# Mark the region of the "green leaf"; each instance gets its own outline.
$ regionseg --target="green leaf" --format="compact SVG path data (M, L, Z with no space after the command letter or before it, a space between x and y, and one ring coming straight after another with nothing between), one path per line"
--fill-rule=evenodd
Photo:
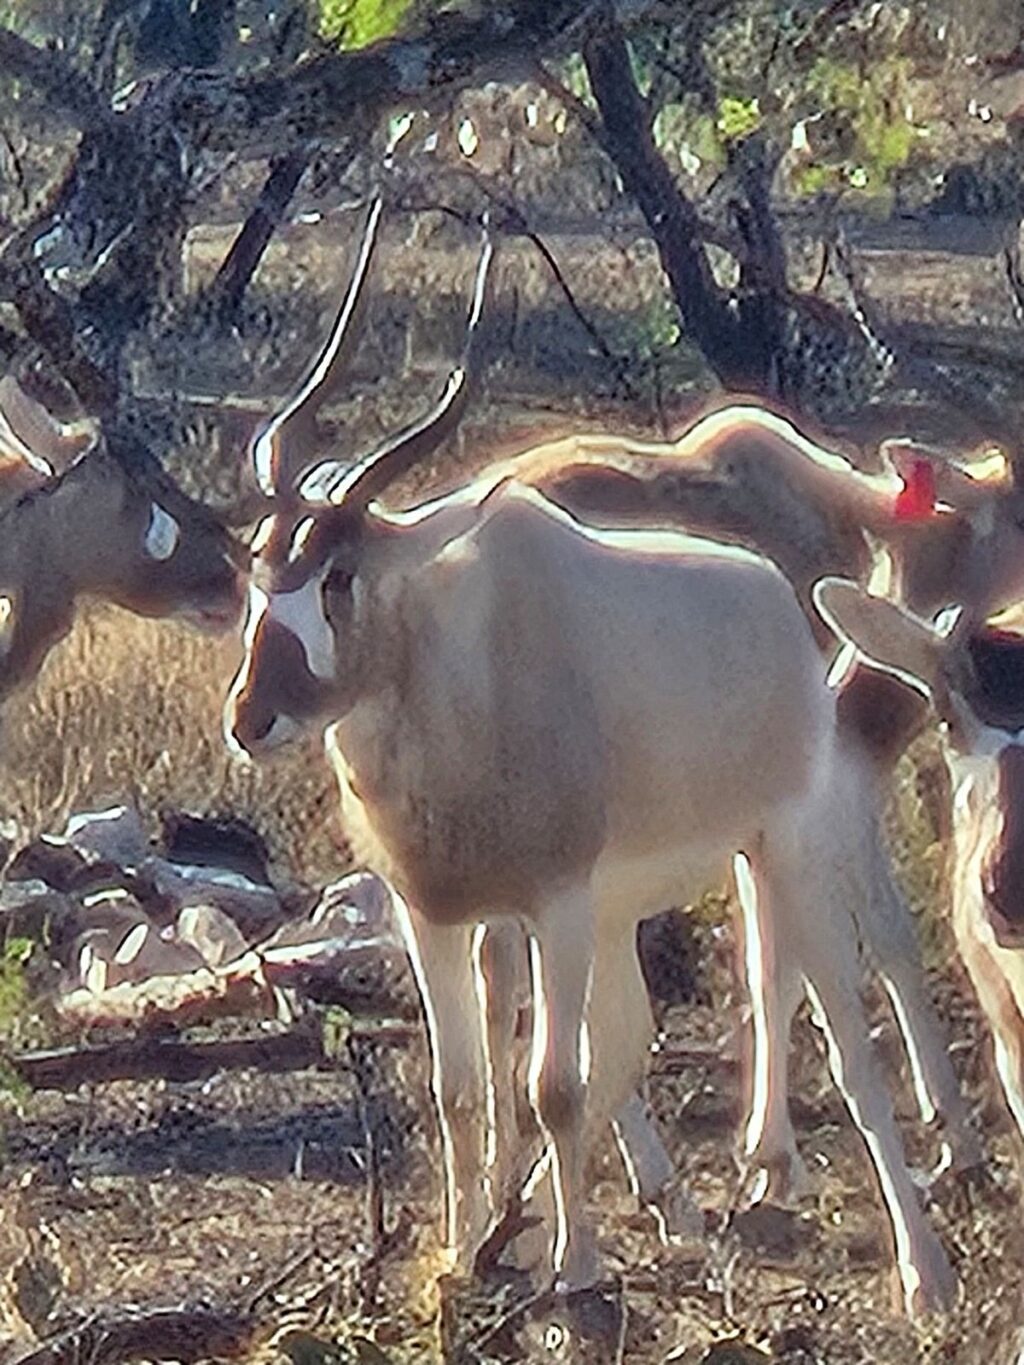
M717 128L727 141L734 141L746 136L759 126L761 119L760 109L756 98L746 100L727 96L719 101L718 109Z
M319 30L321 37L347 50L360 49L380 40L394 36L413 7L414 0L319 0Z
M794 175L794 184L798 193L809 196L815 195L834 185L837 179L835 168L812 162L799 168Z

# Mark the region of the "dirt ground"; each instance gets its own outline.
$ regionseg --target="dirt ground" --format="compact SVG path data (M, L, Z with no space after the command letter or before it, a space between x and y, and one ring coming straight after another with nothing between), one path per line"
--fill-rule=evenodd
M415 1027L374 1042L374 1019L355 1020L358 1044L325 1069L287 1074L231 1073L193 1084L118 1082L65 1095L37 1092L4 1122L3 1187L0 1197L0 1338L5 1362L87 1319L180 1305L240 1313L247 1320L245 1362L410 1361L739 1362L766 1358L790 1363L1016 1362L1020 1355L1024 1250L1016 1141L993 1079L988 1039L957 973L935 975L934 985L954 1040L954 1058L983 1132L987 1161L983 1180L942 1177L930 1192L930 1212L964 1284L959 1305L949 1317L912 1328L894 1310L889 1233L865 1151L828 1077L817 1032L801 1019L793 1058L794 1110L801 1147L813 1175L813 1194L796 1208L739 1211L740 1175L734 1155L741 1103L742 1022L726 930L698 922L700 961L695 999L665 1011L663 1040L653 1062L649 1093L672 1152L705 1216L704 1244L661 1246L652 1216L635 1208L611 1143L593 1164L592 1198L608 1280L598 1291L558 1303L509 1273L475 1284L436 1278L440 1189L437 1134L427 1088L426 1041ZM921 1169L935 1164L939 1143L916 1122L907 1077L902 1078L899 1107L911 1159ZM882 1021L883 1043L893 1043L891 1024Z

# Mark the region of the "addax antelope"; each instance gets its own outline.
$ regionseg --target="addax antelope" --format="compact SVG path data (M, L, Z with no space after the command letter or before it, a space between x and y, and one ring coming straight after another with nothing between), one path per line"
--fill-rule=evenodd
M533 486L486 473L446 498L394 515L373 502L422 448L428 420L353 463L329 459L286 479L273 440L256 444L257 473L272 486L279 506L256 539L245 659L226 708L228 739L250 755L269 750L307 726L322 725L339 783L344 820L355 851L396 889L426 1011L445 1154L447 1242L470 1259L491 1225L493 1174L487 1163L487 1038L470 955L477 925L512 918L529 932L535 1025L528 1089L552 1151L557 1199L553 1265L562 1285L587 1284L597 1272L583 1212L582 1169L591 1135L626 1103L642 1073L651 1023L634 950L638 919L693 896L739 861L744 894L771 923L771 942L802 942L801 969L819 983L818 1004L831 1032L833 1066L867 1141L894 1227L901 1284L909 1308L945 1302L954 1282L941 1245L921 1213L859 1001L855 921L879 887L873 783L837 729L835 698L806 616L784 575L760 554L674 531L600 531L585 525ZM323 355L302 392L310 396L335 354L375 240L375 206L350 290ZM465 390L465 367L456 371L433 417L449 418ZM480 316L477 288L469 333Z
M1007 871L1020 858L1008 782L996 769L1011 762L1015 731L1012 724L982 725L992 703L979 689L995 689L1006 700L1019 685L1019 636L985 623L1024 598L1024 499L1015 465L996 452L969 462L896 439L884 443L882 474L863 474L842 456L806 439L787 420L749 404L735 404L700 421L669 447L592 437L561 444L573 463L559 466L557 444L532 453L522 469L556 499L602 524L680 523L720 534L763 552L785 570L827 649L836 637L812 604L813 586L822 575L842 574L864 580L873 560L912 620L955 610L956 627L950 639L936 633L930 677L941 660L958 678L975 677L961 708L975 722L950 730L945 743L951 778L949 821L955 846L953 926L957 944L996 1038L998 1068L1010 1108L1024 1134L1024 1020L1014 1000L1024 1001L1024 969L1006 928L1007 895L1002 894L1002 929L996 932L993 896L982 897L975 862L995 836L981 833L982 817L1001 826L1003 885L1021 885ZM872 761L883 781L927 718L928 676L908 686L907 671L884 675L860 662L837 672L840 728ZM916 958L904 913L879 919L880 938L866 942L903 1026L909 1024L908 1049L919 1082L932 1070L933 1082L917 1088L924 1115L944 1110L963 1165L980 1158L976 1143L965 1130L960 1096L923 1060L941 1039L910 998L925 1006L907 950ZM789 1142L771 1138L772 1125L784 1119L786 1107L781 1089L772 1092L769 1127L748 1126L748 1153L783 1153ZM974 774L971 800L956 796L965 763ZM755 1076L774 1067L755 1047Z

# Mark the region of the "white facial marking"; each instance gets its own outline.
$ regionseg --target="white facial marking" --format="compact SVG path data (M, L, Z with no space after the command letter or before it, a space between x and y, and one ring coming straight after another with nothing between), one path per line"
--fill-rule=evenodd
M180 527L178 521L157 503L151 503L150 516L144 543L146 553L152 558L159 561L167 560L175 552L180 539Z
M293 564L302 554L315 525L315 519L311 516L303 519L295 529L289 549L288 561Z
M255 584L250 584L248 592L248 605L243 637L244 652L243 661L225 701L222 719L222 730L226 745L233 757L244 763L250 763L251 757L235 738L233 731L233 718L236 704L249 681L253 648L259 624L267 610L269 600L267 594Z
M935 633L944 639L951 634L962 614L964 609L962 605L951 605L939 610L936 614L932 623Z
M91 944L87 943L82 949L79 959L79 974L84 985L92 994L101 994L106 988L108 970L107 963L96 953Z
M322 586L328 571L326 565L323 570L300 587L290 592L279 592L272 595L267 606L269 618L290 631L301 643L309 670L317 679L328 680L333 677L335 665L335 638L325 613L322 598Z
M269 515L261 520L252 538L250 545L250 550L253 556L263 551L269 542L274 529L276 519L275 515Z
M91 824L117 820L127 813L127 807L123 805L119 805L98 811L84 812L72 815L68 820L65 831L65 839L69 838Z
M0 658L10 646L13 635L14 601L10 595L0 594Z

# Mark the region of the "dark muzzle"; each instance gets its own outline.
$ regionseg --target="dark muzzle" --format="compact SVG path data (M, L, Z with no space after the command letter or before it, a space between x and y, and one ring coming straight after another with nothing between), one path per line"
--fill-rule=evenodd
M1016 947L1024 945L1024 749L1015 745L1007 745L998 756L997 798L1003 818L1000 836L988 855L982 871L984 893L997 939L1003 946Z
M272 745L276 722L285 718L296 726L321 714L324 707L324 684L310 672L302 645L292 631L272 620L266 619L260 623L254 642L248 677L240 693L235 697L227 720L232 740L252 756Z

